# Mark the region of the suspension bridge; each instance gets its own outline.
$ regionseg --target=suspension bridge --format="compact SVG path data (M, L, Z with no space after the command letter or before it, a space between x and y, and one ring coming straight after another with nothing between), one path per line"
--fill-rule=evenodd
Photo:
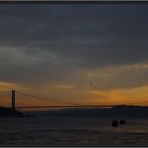
M67 103L67 102L55 99L53 99L45 98L33 95L18 91L12 90L10 93L10 91L5 93L5 94L0 95L0 100L8 95L12 94L11 95L9 99L10 103L11 102L9 107L10 107L14 110L18 109L33 108L31 109L36 108L110 108L116 106L121 105L123 104L109 105L89 105L77 104ZM22 96L22 99L24 97L29 97L31 99L36 100L40 100L41 102L45 102L46 100L46 105L31 105L23 106L17 105L17 102L21 97L16 98L16 94L18 94ZM148 99L147 101L142 101L130 103L129 103L125 105L132 106L137 106L137 105L139 106L144 103L148 103ZM56 103L59 105L49 105L52 103ZM1 104L0 105L2 107L6 107Z

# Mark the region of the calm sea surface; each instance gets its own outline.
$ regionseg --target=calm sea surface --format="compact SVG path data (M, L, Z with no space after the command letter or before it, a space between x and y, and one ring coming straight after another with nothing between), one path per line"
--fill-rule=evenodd
M102 146L105 145L119 145L123 146L130 145L148 145L148 120L144 119L126 119L128 125L123 125L116 128L111 126L111 121L112 123L113 118L108 119L96 118L76 117L72 118L68 117L62 118L0 118L0 145L13 145L11 146L19 145L23 146L24 145L33 145L37 146L38 145L54 146L61 145L70 146L89 145L87 146L94 145Z

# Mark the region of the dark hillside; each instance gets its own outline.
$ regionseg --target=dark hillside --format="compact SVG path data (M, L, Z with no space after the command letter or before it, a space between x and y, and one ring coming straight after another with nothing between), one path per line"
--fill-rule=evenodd
M24 117L24 113L21 112L16 110L11 110L13 109L9 108L0 107L0 117Z
M118 116L125 117L142 118L148 118L148 107L132 106L114 106L116 107L108 108L79 108L59 109L55 110L43 111L30 112L30 114L37 116L44 117L77 117L116 117L114 116L120 117Z

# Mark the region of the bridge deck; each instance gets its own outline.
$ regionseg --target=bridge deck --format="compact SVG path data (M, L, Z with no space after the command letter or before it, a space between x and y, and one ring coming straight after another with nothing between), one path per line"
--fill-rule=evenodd
M94 106L23 106L15 107L19 109L20 108L110 108L114 106L112 105L98 105Z

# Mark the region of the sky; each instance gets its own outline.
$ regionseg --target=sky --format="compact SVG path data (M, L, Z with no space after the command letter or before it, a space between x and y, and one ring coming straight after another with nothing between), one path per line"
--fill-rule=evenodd
M148 29L148 4L136 4L131 4L6 4L1 4L0 7L0 94L12 89L34 95L47 98L74 104L94 105L107 104L125 104L143 101L148 101ZM31 104L40 104L41 102L30 100Z

